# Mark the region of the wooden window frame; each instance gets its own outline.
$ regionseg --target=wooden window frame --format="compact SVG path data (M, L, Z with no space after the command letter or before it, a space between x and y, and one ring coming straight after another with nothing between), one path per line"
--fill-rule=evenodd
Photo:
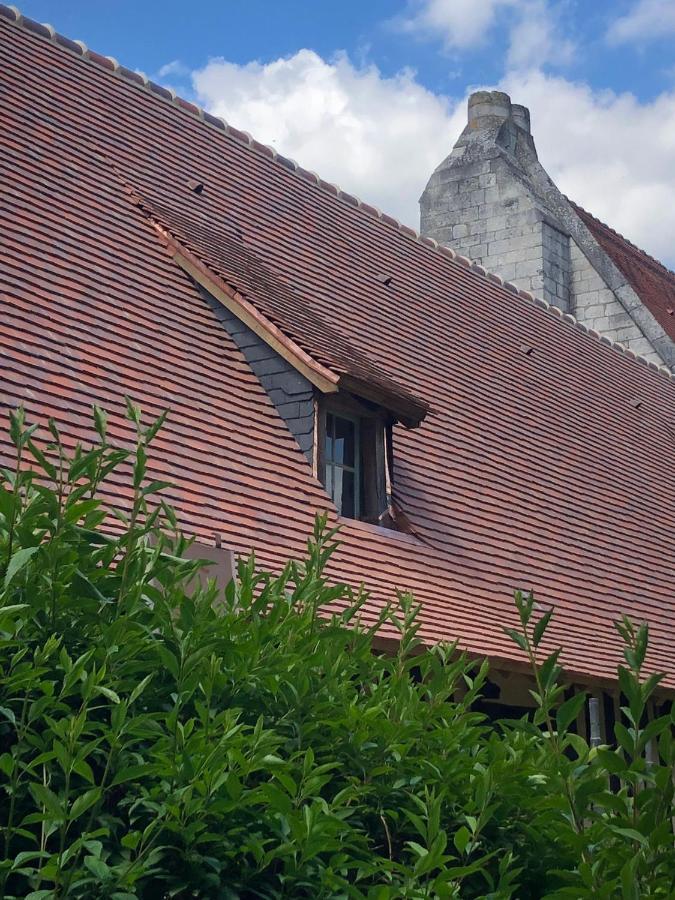
M316 461L316 476L325 486L326 476L326 458L325 445L327 418L328 413L354 422L356 427L355 451L358 455L358 478L355 473L355 513L354 519L372 524L381 524L382 517L389 507L392 475L391 467L392 455L392 439L391 430L393 422L391 415L380 407L349 394L333 394L317 398L316 407L316 444L314 457Z

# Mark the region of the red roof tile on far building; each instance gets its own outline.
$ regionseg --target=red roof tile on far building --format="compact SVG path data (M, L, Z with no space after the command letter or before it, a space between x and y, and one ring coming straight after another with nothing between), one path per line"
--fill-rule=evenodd
M594 236L623 274L642 301L672 340L675 341L675 274L665 266L576 204L573 204L575 210Z
M359 440L378 446L357 477L379 479L372 496L389 498L388 527L342 516L342 544L331 564L332 576L369 588L371 618L397 589L413 591L422 608L422 637L428 642L457 639L462 647L509 669L521 662L503 627L514 625L513 589L534 590L542 607L556 607L549 645L564 644L563 664L578 681L611 682L621 649L612 622L624 613L651 623L650 667L667 671L675 687L672 635L675 624L675 382L670 374L578 326L574 319L415 233L137 74L0 6L0 301L2 305L0 403L9 408L23 402L32 421L54 416L69 442L92 440L90 409L94 401L110 411L112 436L123 443L131 439L122 397L132 396L149 417L171 410L154 452L154 472L174 484L168 493L186 530L209 544L215 535L241 555L254 548L261 565L274 568L302 551L317 511L326 510L333 525L339 517L323 481L332 456L319 431L359 423ZM358 468L342 458L330 471L346 484ZM373 502L366 483L359 496L362 516ZM3 432L2 464L12 456Z

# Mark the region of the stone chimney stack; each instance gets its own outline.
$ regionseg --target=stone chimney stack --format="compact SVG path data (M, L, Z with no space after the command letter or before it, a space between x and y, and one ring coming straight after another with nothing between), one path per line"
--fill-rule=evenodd
M468 122L451 153L433 173L421 198L421 232L469 257L499 275L565 309L570 307L570 255L569 234L549 207L547 192L554 187L540 166L530 128L530 114L526 107L512 103L508 95L499 91L479 91L470 96L468 102Z
M675 343L638 292L636 287L618 261L599 240L597 226L592 232L588 223L593 218L569 201L558 189L539 162L531 131L529 110L500 91L478 91L469 97L467 123L449 156L434 171L421 198L421 233L459 252L492 272L574 315L581 324L652 362L675 370ZM648 259L639 265L651 266Z

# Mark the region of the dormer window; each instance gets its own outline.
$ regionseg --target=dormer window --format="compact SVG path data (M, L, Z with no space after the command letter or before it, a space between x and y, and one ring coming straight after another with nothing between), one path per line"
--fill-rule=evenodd
M376 405L349 395L338 395L324 400L319 406L318 424L317 473L341 516L381 524L389 505L388 490L390 479L389 462L391 458L391 417Z

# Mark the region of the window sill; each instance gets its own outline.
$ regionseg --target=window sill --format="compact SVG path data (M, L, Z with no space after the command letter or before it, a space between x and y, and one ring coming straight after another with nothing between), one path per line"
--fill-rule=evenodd
M420 546L424 545L418 538L413 535L393 529L369 523L356 519L338 516L338 525L342 526L349 526L352 530L382 537L395 541Z

